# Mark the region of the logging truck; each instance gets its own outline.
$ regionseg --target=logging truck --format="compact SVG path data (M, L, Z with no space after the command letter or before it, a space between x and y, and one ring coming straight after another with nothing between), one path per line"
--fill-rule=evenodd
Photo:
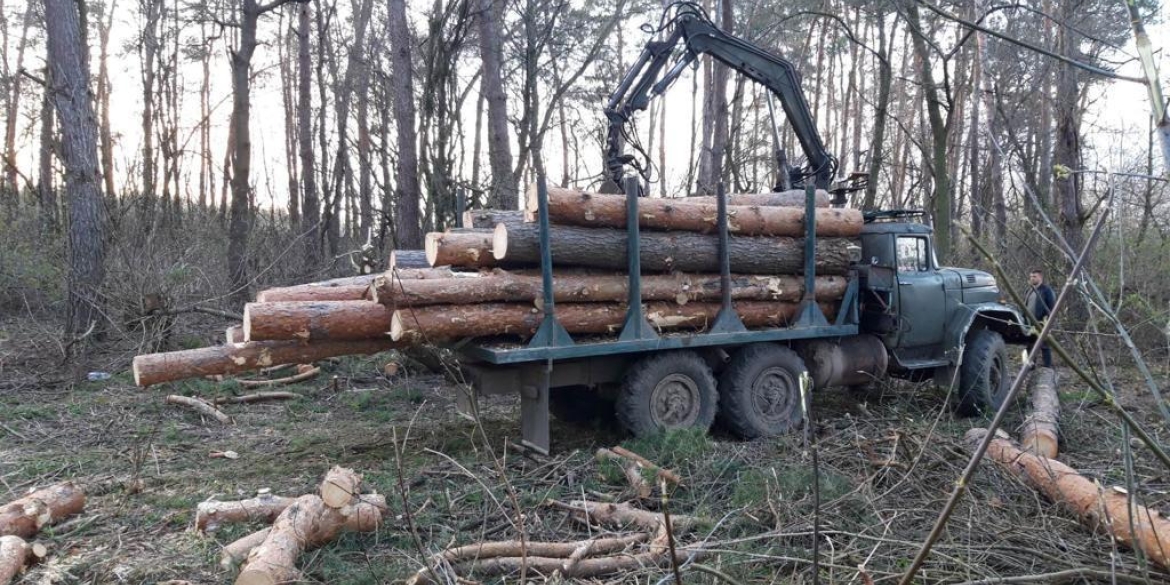
M818 249L817 212L819 194L831 189L837 165L818 133L793 64L716 28L698 5L682 1L668 7L657 30L663 40L649 42L608 102L605 113L609 123L606 159L610 182L625 193L626 317L614 336L573 338L557 319L553 275L554 234L550 235L548 186L538 177L535 206L542 282L542 322L527 345L470 340L454 345L473 391L458 397L459 412L475 417L477 395L520 392L523 442L530 448L548 453L550 412L563 420L581 421L611 410L625 429L640 436L680 427L708 428L716 421L744 439L780 434L798 427L805 418L809 391L836 386L865 386L886 376L933 381L947 388L959 413L972 414L999 407L1007 394L1009 371L1006 344L1026 344L1032 336L1019 311L1001 302L995 278L983 271L939 266L933 249L931 228L912 220L913 213L902 211L867 212L858 245L849 245L844 294L834 306L818 302ZM635 158L623 152L632 116L665 91L700 54L706 54L766 87L769 99L778 99L808 161L803 167L790 167L781 149L777 148L777 189L804 188L802 287L800 301L778 326L748 328L733 302L727 200L721 185L716 194L720 296L719 309L702 332L665 332L652 325L642 294L643 253L639 217L643 181L627 172ZM834 206L841 206L857 182L832 189Z

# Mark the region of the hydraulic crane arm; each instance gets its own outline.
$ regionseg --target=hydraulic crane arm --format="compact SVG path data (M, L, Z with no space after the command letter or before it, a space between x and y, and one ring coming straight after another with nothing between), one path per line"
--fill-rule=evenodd
M692 2L678 2L668 7L666 16L673 15L664 26L671 27L664 41L650 41L611 97L605 110L608 122L606 163L610 178L620 185L625 167L634 157L622 153L625 127L635 112L645 110L652 98L662 94L700 54L707 54L767 88L779 101L808 161L810 177L817 188L828 189L836 171L837 161L827 150L818 132L807 102L801 89L798 75L792 63L746 41L723 32L711 22L702 9ZM654 83L681 42L684 53L659 81Z

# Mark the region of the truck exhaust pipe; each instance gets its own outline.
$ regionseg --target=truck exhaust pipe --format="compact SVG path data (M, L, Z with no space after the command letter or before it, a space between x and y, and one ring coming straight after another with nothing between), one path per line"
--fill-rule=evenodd
M848 386L863 385L883 377L887 370L888 358L885 347L877 336L870 335L857 335L833 340L813 340L802 345L802 353L815 389L820 389L838 386Z

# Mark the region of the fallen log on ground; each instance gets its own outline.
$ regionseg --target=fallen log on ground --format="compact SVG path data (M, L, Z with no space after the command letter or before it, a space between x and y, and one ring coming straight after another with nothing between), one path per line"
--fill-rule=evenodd
M297 580L299 576L296 566L296 559L306 550L320 546L334 539L343 530L366 532L375 531L381 523L383 510L386 506L384 497L376 495L364 495L355 503L339 509L328 507L318 495L310 494L298 498L278 516L262 543L252 548L235 583L239 585L276 585Z
M468 228L428 233L425 238L425 250L427 262L433 267L444 266L453 266L469 268L489 268L496 265L496 260L492 253L493 231Z
M243 404L259 402L282 400L293 400L301 398L301 395L293 392L274 391L272 392L259 392L251 394L235 396L223 396L217 397L211 402L216 405L227 404Z
M27 566L36 563L47 556L47 548L43 545L37 543L29 544L23 538L13 535L0 536L0 585L7 585L25 570Z
M213 404L199 398L176 395L168 395L165 400L166 403L185 406L194 410L200 414L217 420L222 424L230 424L232 421L228 415L220 410Z
M0 536L14 535L23 538L28 538L34 535L44 526L54 524L67 517L79 513L83 510L86 500L84 492L70 481L34 491L0 508Z
M682 485L682 479L678 474L671 470L662 468L648 459L621 446L614 446L611 451L615 454L632 461L656 474L658 478L668 481L676 485Z
M195 529L201 532L214 532L223 524L261 521L271 522L296 499L268 494L262 494L256 497L244 500L232 501L208 501L199 503L196 510Z
M1037 367L1031 374L1030 410L1022 427L1020 444L1024 451L1053 460L1058 455L1059 419L1060 402L1056 389L1056 377L1055 370L1051 368Z
M498 269L481 277L434 280L397 281L383 277L376 278L370 289L369 298L375 302L394 307L495 302L540 302L543 297L543 284L540 274L519 274ZM681 305L691 301L717 301L721 299L720 278L716 275L672 273L644 275L641 280L641 292L643 301L673 301ZM622 302L628 299L628 277L623 274L579 274L558 270L553 276L554 300L559 303L582 302ZM803 278L796 276L731 275L732 300L785 301L794 302L802 299L804 286ZM849 284L845 278L838 276L822 276L816 280L816 299L823 301L840 300Z
M715 273L719 271L718 236L686 232L646 232L640 233L641 267L646 272L669 272L674 271ZM554 264L623 270L627 268L626 244L627 232L623 230L550 225L550 249ZM801 274L804 269L804 238L749 236L731 236L729 240L730 265L733 272L749 274ZM520 267L538 265L540 260L539 226L529 223L518 224L502 223L497 225L491 249L496 261L504 267ZM852 240L840 238L824 238L817 241L815 264L817 275L845 274L848 269Z
M276 365L310 363L333 357L345 355L365 355L393 349L399 345L387 338L352 341L331 341L304 343L296 341L253 342L173 352L140 355L134 358L132 368L136 386L146 386L188 378L210 375L225 375L255 370Z
M627 201L624 195L597 194L584 192L570 193L558 191L550 194L548 209L550 221L555 224L625 229L627 225ZM650 229L713 233L718 229L716 203L698 202L686 199L641 198L639 202L638 217L640 226ZM745 235L802 237L805 233L805 206L786 207L749 205L728 205L728 233ZM857 209L841 209L821 208L816 211L816 234L821 237L859 237L864 223L861 211ZM529 219L534 209L529 207Z
M271 530L270 527L252 533L224 546L221 552L220 565L223 569L228 570L233 569L245 561L252 550L264 542Z
M807 194L801 188L779 192L736 194L727 194L728 205L747 206L805 207ZM550 203L555 200L572 199L579 199L586 195L604 195L599 193L589 192L578 189L549 186L548 197ZM538 210L536 185L532 183L527 190L525 200L525 209L528 216L533 216ZM716 196L692 196L679 198L663 198L664 201L685 202L699 204L717 204ZM819 208L830 207L830 194L824 190L817 190L815 194L815 206ZM656 198L645 197L640 199L639 203L655 200ZM620 197L624 199L624 194L613 195L603 194L608 197Z
M657 533L664 525L664 514L638 509L624 503L603 503L577 500L569 503L565 503L550 499L545 505L570 512L570 516L579 522L596 524L618 529L624 529L632 526L644 531ZM696 520L693 516L671 514L671 525L676 536L686 532L695 525Z
M542 322L544 313L526 304L485 303L464 305L436 305L407 308L394 311L390 329L390 339L407 342L421 339L430 341L473 337L508 336L531 337ZM614 334L620 330L626 318L626 305L618 303L575 303L556 306L556 318L570 334ZM721 307L719 303L689 303L681 306L671 302L645 303L645 315L651 325L662 330L699 330L707 327L713 322ZM797 314L798 303L748 301L737 303L733 307L748 328L789 326ZM835 305L821 303L821 310L830 320L835 318Z
M1124 546L1140 548L1148 558L1165 568L1170 568L1170 520L1163 518L1159 512L1133 502L1124 494L1100 486L1063 463L1022 451L1008 439L996 437L991 443L987 455L1021 477L1050 500L1060 505L1073 514L1090 530L1104 530ZM965 439L972 446L979 444L988 432L984 429L973 429L967 432Z
M594 457L599 461L612 461L621 468L624 476L638 499L648 499L653 492L653 487L642 474L642 468L638 463L625 458L606 448L599 448Z
M241 379L236 381L241 387L248 388L270 387L280 385L296 383L310 379L316 376L321 372L321 368L306 364L299 364L297 373L286 377L263 380L255 380ZM280 393L267 393L267 397L263 393L255 395L254 401L261 401L267 399L281 399Z
M326 474L319 488L319 494L326 505L333 508L341 508L350 504L356 500L360 493L361 476L351 469L338 466L334 466Z

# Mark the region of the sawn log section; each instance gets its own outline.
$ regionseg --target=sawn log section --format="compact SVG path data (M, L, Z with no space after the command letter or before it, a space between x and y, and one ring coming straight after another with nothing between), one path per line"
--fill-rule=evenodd
M674 271L718 273L718 236L686 232L646 232L640 233L641 261L642 270L650 272L669 272ZM627 267L627 234L625 230L550 225L551 252L554 264L623 270ZM729 240L731 270L738 273L757 274L801 274L804 270L804 239L788 237L732 236ZM526 267L538 264L540 259L539 226L529 223L501 223L496 226L492 251L499 265L507 267ZM816 241L816 274L843 275L848 269L852 239L826 238Z
M494 302L539 302L543 297L542 278L538 275L497 270L488 275L453 279L415 280L399 280L383 276L374 281L367 296L378 303L393 307ZM644 275L640 283L643 301L671 301L681 304L694 301L718 301L721 295L720 280L718 275L674 273L662 275ZM553 274L554 301L559 302L622 302L628 299L628 277L623 274L586 274L558 271ZM731 284L732 299L738 301L798 301L803 297L804 285L802 277L787 275L774 276L732 275ZM815 290L817 300L828 301L839 300L844 294L848 284L845 278L837 276L817 277Z
M627 201L624 195L597 194L556 190L550 193L548 205L550 221L556 224L624 229L627 225ZM717 230L717 204L680 199L643 198L638 201L639 225L648 229L713 233ZM748 205L729 205L727 209L729 234L799 237L805 234L805 209L801 207L787 207ZM821 208L816 211L816 235L824 237L858 237L864 225L862 213L857 209L839 209Z

